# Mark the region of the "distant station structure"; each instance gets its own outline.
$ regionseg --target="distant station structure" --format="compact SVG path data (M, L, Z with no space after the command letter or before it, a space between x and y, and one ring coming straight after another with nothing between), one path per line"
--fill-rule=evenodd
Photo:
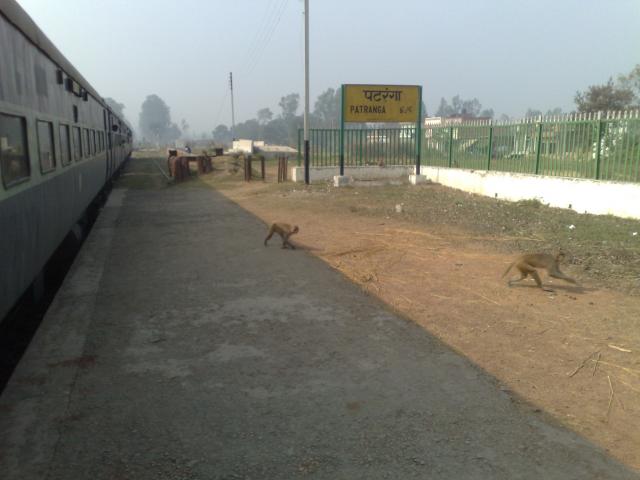
M298 150L288 146L278 145L270 145L261 140L243 139L238 139L233 141L231 151L233 153L258 154L264 155L266 157L271 157L297 155Z

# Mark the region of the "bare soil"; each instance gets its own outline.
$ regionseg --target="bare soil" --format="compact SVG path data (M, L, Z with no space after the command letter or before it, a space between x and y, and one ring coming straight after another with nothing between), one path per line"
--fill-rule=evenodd
M403 314L443 340L497 378L503 386L603 448L633 468L640 469L640 239L640 222L607 216L580 215L569 210L553 209L535 202L511 203L478 196L432 184L421 186L363 183L339 190L324 182L306 187L293 183L275 184L275 166L269 165L267 182L245 183L234 159L224 157L215 161L216 172L176 188L211 186L268 223L282 221L299 225L301 231L294 241ZM510 288L501 276L517 252L528 251L555 251L559 246L570 253L563 270L581 281L582 288L543 277L545 284L555 289L555 293L542 292L529 280ZM278 248L274 238L269 248Z

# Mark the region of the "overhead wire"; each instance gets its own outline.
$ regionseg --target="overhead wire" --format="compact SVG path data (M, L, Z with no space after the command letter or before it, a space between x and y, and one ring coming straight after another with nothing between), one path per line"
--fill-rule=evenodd
M239 62L240 66L237 71L244 77L248 77L255 69L259 64L273 36L279 25L288 4L290 0L281 0L278 4L278 0L269 0L262 22L250 42L246 52ZM225 93L217 113L215 124L218 123L226 102L229 97L229 89L225 87Z
M236 71L241 70L240 65L242 65L242 71L247 64L248 65L254 53L258 48L262 40L276 16L278 11L277 6L277 0L269 0L260 25L256 30L254 35L248 46L244 55L239 59ZM227 85L224 89L224 94L219 106L214 125L217 126L226 103L230 95L229 86Z
M225 88L225 92L222 100L221 100L219 108L216 117L215 116L216 120L212 123L214 123L214 128L218 126L219 124L220 117L221 115L226 102L229 96L229 90Z
M264 40L260 45L260 49L256 51L256 53L253 58L253 63L247 71L247 76L249 76L255 69L262 59L262 57L268 46L281 20L283 14L288 4L289 0L282 0L277 16Z
M265 13L263 16L263 20L259 28L256 29L254 36L247 49L244 56L239 60L238 71L244 70L249 64L251 59L254 55L256 50L258 49L277 15L278 10L277 5L278 0L269 0Z

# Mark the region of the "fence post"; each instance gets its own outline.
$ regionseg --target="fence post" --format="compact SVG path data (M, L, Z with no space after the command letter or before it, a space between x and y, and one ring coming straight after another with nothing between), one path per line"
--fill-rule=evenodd
M452 166L452 155L453 135L453 127L450 127L449 138L449 145L448 158L449 168L453 167Z
M489 127L489 134L488 149L487 170L488 171L490 171L492 154L492 147L493 127L492 123L490 120Z
M339 161L340 159L339 168L339 175L344 177L344 117L345 95L345 85L341 85L341 100L340 123L340 154Z
M300 129L298 129L298 133L297 144L298 148L297 149L297 165L298 167L301 166L301 147L302 149L301 142L301 136L302 130Z
M596 179L599 180L600 178L600 170L601 152L601 148L603 128L603 122L601 118L601 112L598 112L597 120L598 120L597 139L596 164Z
M542 134L543 124L541 118L538 124L538 135L536 149L536 156L535 175L539 174L540 154L542 138Z
M416 150L416 162L415 175L421 175L421 134L422 112L422 87L418 86L419 92L418 98L419 102L418 109L418 116L415 134Z

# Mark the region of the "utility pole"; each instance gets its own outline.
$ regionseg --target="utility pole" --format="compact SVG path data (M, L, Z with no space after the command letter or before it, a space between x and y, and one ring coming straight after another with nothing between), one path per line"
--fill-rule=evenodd
M229 79L231 94L231 103L232 123L231 136L233 141L234 137L235 125L234 101L233 92L233 80L232 73L231 71L229 75Z
M304 170L305 184L309 184L309 134L309 0L305 0L304 20L305 28L305 53L304 57L305 61L305 71L304 75L305 83L305 99L304 122Z

